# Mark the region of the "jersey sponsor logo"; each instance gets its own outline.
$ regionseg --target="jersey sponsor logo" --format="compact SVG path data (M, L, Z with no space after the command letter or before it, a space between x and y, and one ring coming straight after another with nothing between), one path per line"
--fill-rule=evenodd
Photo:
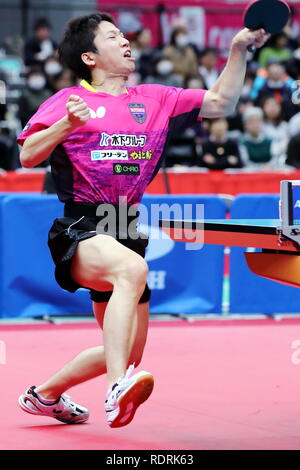
M153 151L151 150L147 150L145 151L134 151L129 154L132 159L135 160L151 160L153 155Z
M129 164L119 163L115 163L117 164L113 164L113 174L116 175L140 175L140 168L138 164L134 164L128 163Z
M128 160L128 151L126 150L98 150L94 151L91 151L91 159L92 161L101 160Z
M99 144L101 147L110 145L113 146L131 147L135 147L139 146L143 148L146 143L147 137L144 135L137 136L137 135L115 134L111 135L107 134L104 132L102 132L101 137L100 144Z
M132 117L134 118L136 122L140 123L144 123L146 119L146 109L144 105L145 104L135 103L129 103L128 106L130 110Z
M103 118L106 114L106 108L103 106L101 106L95 111L90 108L89 107L90 114L92 119L101 118Z

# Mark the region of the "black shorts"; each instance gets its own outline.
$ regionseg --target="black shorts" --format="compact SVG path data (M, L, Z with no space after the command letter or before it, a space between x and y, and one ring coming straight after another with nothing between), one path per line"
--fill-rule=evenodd
M124 230L118 230L112 234L107 230L99 231L99 222L101 218L95 216L96 210L99 205L95 205L84 203L71 203L65 205L64 217L55 219L48 235L48 244L55 266L55 278L58 284L64 289L73 293L82 286L76 283L72 278L70 273L72 258L80 241L90 238L100 233L104 233L112 236L123 245L128 248L137 253L144 258L146 248L148 244L148 238L143 234L136 231L134 239L130 237L125 238L124 234ZM112 294L112 291L96 291L90 288L90 298L95 302L107 302ZM144 303L150 301L151 292L147 283L145 289L138 303ZM129 222L133 219L128 218Z

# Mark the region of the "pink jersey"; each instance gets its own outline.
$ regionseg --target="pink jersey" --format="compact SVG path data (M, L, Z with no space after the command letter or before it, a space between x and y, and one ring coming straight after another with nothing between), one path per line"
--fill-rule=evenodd
M85 125L76 129L58 145L51 156L50 162L59 198L63 202L71 201L78 202L119 204L120 197L126 197L129 204L140 202L147 186L158 172L169 137L196 123L206 90L183 89L156 85L142 85L127 88L127 93L115 96L91 90L82 85L63 89L44 102L25 127L17 140L22 145L29 136L52 125L66 115L66 102L71 94L79 95L87 104L91 112L91 117Z

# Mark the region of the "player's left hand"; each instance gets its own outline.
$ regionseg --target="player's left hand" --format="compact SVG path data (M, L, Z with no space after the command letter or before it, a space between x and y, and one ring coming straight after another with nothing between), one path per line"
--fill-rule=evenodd
M264 29L261 29L253 31L247 28L243 28L240 32L236 34L232 41L232 46L237 47L242 50L246 50L248 46L254 46L258 48L262 47L270 37L270 34L267 34Z

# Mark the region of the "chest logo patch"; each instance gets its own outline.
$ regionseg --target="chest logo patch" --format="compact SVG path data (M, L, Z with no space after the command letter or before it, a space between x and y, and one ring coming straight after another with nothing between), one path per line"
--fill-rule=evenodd
M96 111L93 110L89 108L89 109L91 116L92 119L101 118L103 118L105 116L106 112L106 108L104 106L100 106Z
M130 110L132 116L135 120L137 122L141 124L145 122L147 116L146 115L146 109L144 105L139 103L129 103L128 106Z

